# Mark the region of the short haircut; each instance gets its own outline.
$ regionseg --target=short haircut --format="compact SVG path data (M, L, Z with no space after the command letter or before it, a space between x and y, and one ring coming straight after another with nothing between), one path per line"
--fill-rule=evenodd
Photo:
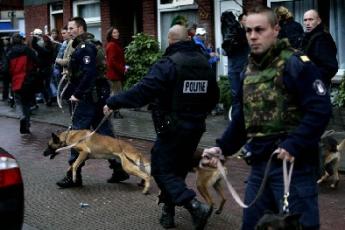
M267 17L269 22L272 27L276 26L278 24L278 20L277 16L274 11L270 8L262 5L258 5L251 8L247 11L247 14L248 16L252 14L265 14Z
M76 26L80 26L83 27L84 32L87 32L87 25L84 19L84 18L77 16L78 17L74 17L69 20L70 22L73 21L78 25Z

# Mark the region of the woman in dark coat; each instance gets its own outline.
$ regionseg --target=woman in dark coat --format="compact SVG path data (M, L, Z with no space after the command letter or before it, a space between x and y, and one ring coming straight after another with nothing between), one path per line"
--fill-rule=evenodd
M119 41L119 32L117 28L111 27L107 33L107 39L106 54L107 68L106 77L110 80L111 84L111 90L113 95L117 94L122 91L122 84L124 80L125 66L125 61L124 52L122 47ZM115 111L114 116L116 118L123 118L119 111Z

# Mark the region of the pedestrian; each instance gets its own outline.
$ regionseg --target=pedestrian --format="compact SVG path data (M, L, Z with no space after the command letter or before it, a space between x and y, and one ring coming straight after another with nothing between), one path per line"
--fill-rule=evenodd
M125 80L124 76L125 72L125 59L124 52L119 40L119 36L120 34L117 28L111 27L107 33L107 37L106 56L107 66L106 77L110 80L111 84L111 95L115 95L122 91L122 85L124 80ZM123 118L119 110L114 111L114 118Z
M235 17L231 11L225 11L222 15L221 19L222 25L223 42L222 46L225 51L228 58L228 78L230 83L231 89L230 88L232 96L236 90L239 86L240 79L240 75L244 68L247 62L250 49L247 40L245 33L245 27L246 17L247 17L245 13L240 14L237 21Z
M245 199L246 204L251 203L258 193L268 161L273 152L278 152L273 158L269 171L267 182L262 193L254 205L243 210L242 230L254 230L259 219L267 212L281 213L284 190L282 160L294 161L294 165L288 200L290 214L300 214L300 223L304 229L319 229L318 189L317 185L318 153L318 142L328 123L331 113L330 97L321 79L322 77L317 67L304 55L292 48L286 39L281 40L277 39L279 31L278 21L272 9L263 6L259 6L249 10L246 23L246 34L251 50L247 67L241 76L241 88L237 94L237 102L241 101L241 106L233 107L231 122L221 137L216 141L217 147L205 149L203 155L211 157L211 165L215 167L219 159L209 154L211 153L228 156L234 154L244 145L243 150L247 162L252 167L246 184Z
M54 66L53 75L54 80L56 83L56 85L57 87L62 77L63 67L68 65L66 64L68 63L63 63L63 61L62 60L66 49L68 45L69 40L72 40L70 39L70 35L68 32L67 25L66 25L62 28L61 32L61 36L62 34L63 41L60 47L56 57ZM64 64L66 65L63 65Z
M57 57L55 61L55 64L61 66L62 68L62 74L67 74L65 75L69 76L68 69L69 64L71 56L74 51L74 49L72 45L73 41L69 31L68 32L67 24L62 31L62 34L64 41L60 49Z
M194 36L193 37L195 44L205 56L206 57L208 58L208 61L212 68L214 72L214 75L216 72L216 65L219 60L219 57L217 53L213 52L213 50L209 47L207 47L206 42L206 31L204 28L198 27L200 28L197 28Z
M30 134L30 110L31 100L34 94L34 89L36 82L37 73L38 59L34 51L32 50L24 44L24 38L18 34L14 34L12 37L12 46L8 52L9 68L9 76L11 77L11 81L12 89L14 93L15 102L20 111L20 134Z
M3 82L2 93L2 101L8 101L12 108L14 105L14 100L11 92L10 91L10 77L8 74L8 66L6 66L7 60L7 53L10 48L10 38L6 36L7 37L1 37L0 42L0 68L0 76Z
M293 15L287 8L283 6L280 6L275 9L275 12L277 16L279 21L280 29L278 37L280 39L287 38L289 41L292 47L297 49L299 46L301 42L301 40L303 36L303 29L302 25L294 20Z
M107 100L107 104L104 108L104 114L122 107L129 108L135 108L151 103L152 116L157 135L155 143L151 151L151 159L152 175L161 191L158 203L164 203L160 223L165 229L174 227L175 206L183 206L191 213L195 229L203 229L212 211L211 207L196 200L196 193L186 185L185 179L192 166L193 155L205 129L205 120L208 112L212 110L218 101L219 91L217 84L207 60L198 50L188 36L187 27L180 25L175 25L169 29L168 36L169 45L162 58L154 64L147 75L137 84L127 91L111 97Z
M50 86L53 69L53 64L55 61L55 52L53 44L49 36L43 34L42 30L38 28L34 30L32 40L32 45L33 49L37 52L37 54L39 61L39 73L41 81L41 84L39 88L39 93L43 94L44 100L46 106L51 106L53 102L53 93ZM37 99L42 100L40 97Z
M96 83L103 79L101 77L107 82L104 76L100 76L97 70L97 49L94 43L95 39L93 34L87 32L87 26L85 20L80 17L74 17L68 21L68 30L73 39L72 47L76 50L72 53L69 65L70 79L68 94L67 96L71 102L73 115L72 120L72 130L95 129L99 125L103 117L103 106L105 105L105 101L96 92L102 90L97 88L96 87ZM82 180L81 171L83 164L77 169L77 178L76 182L73 182L72 177L72 172L70 169L64 178L56 183L61 188L79 187L82 186ZM123 170L121 164L114 160L112 160L111 168L114 170L113 175L110 179L112 183L122 181L128 179L129 175ZM112 126L109 120L107 120L98 128L97 133L114 137ZM68 162L71 166L78 157L78 152L72 149L71 151L71 155Z
M334 77L338 70L338 62L336 57L337 53L336 45L332 37L329 33L325 31L322 21L317 11L312 9L305 12L304 16L304 20L305 32L301 43L300 48L316 65L320 69L322 76L322 78L327 88L331 85L331 79Z

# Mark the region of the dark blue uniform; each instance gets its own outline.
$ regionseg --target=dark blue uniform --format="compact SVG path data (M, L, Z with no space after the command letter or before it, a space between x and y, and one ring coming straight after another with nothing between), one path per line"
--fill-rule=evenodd
M205 57L198 51L192 42L188 41L184 42L179 42L169 46L163 58L153 65L149 72L141 81L128 91L119 94L108 99L107 104L111 109L140 107L149 103L151 103L153 119L157 133L157 138L151 152L152 171L152 175L161 190L161 202L171 205L183 205L192 200L196 195L192 189L187 188L185 182L185 178L192 165L192 158L202 135L205 130L205 120L207 113L214 107L218 100L219 92L215 79ZM208 80L208 88L203 88L201 84ZM175 55L181 55L174 61ZM199 63L187 61L192 59ZM203 96L206 100L198 100ZM183 86L179 84L183 82ZM200 93L196 93L199 89ZM185 76L188 76L186 81Z
M95 97L95 92L96 82L98 75L96 64L97 48L90 40L95 38L92 34L86 33L79 35L74 41L72 46L76 48L71 57L69 70L71 71L71 78L67 98L73 95L80 101L72 104L72 110L74 110L72 125L72 129L76 130L96 128L103 118L104 117L103 110L104 102ZM106 120L97 131L98 133L114 137L114 135L110 121ZM72 150L69 162L71 165L79 155L76 151ZM80 174L80 169L78 169Z
M295 54L287 60L283 73L283 83L288 93L297 97L296 103L303 115L299 125L291 132L284 135L274 136L258 137L248 140L246 132L243 114L243 107L244 103L242 99L243 74L240 84L235 93L234 103L231 122L221 138L217 140L217 144L222 150L224 155L230 155L235 153L244 145L245 152L249 152L251 155L250 159L252 168L248 180L245 197L245 203L250 203L256 196L263 178L264 171L268 159L272 152L279 147L283 148L295 157L295 165L290 188L289 207L291 213L298 213L302 214L300 221L305 228L303 229L319 229L319 216L316 178L318 165L318 142L327 125L330 118L331 110L330 98L321 81L321 74L313 63L308 60L306 56L302 56ZM277 213L282 208L283 188L282 165L282 160L274 160L270 169L268 182L263 193L257 201L254 206L244 210L242 229L253 229L258 220L261 218L266 210L270 210Z

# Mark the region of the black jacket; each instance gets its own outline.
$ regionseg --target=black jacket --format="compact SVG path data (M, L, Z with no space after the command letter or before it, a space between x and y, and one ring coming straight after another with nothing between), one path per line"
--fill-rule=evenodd
M324 31L324 28L322 24L320 24L309 33L305 33L301 43L300 49L313 61L320 70L324 81L327 86L330 86L331 80L338 71L338 62L336 57L337 51L336 45L332 37L328 32Z
M293 18L290 18L284 21L280 21L280 27L281 27L278 38L280 39L284 38L288 38L289 41L292 47L297 49L298 48L300 44L304 33L303 28L299 23L293 20Z

